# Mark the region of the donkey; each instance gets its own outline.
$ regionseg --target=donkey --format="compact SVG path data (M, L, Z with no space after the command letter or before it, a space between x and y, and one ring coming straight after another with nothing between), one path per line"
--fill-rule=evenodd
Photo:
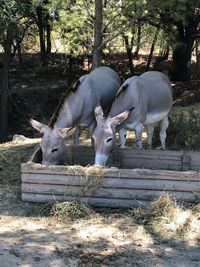
M97 125L93 133L93 136L95 144L95 164L105 165L110 152L114 147L116 142L115 137L116 133L120 128L122 132L124 127L135 130L136 135L136 143L138 148L142 149L142 135L143 127L145 127L147 131L147 144L151 149L154 129L154 125L156 122L160 122L160 134L161 148L165 149L166 130L168 127L168 114L172 105L172 93L170 81L167 76L162 73L155 71L150 71L138 76L134 76L126 80L121 87L115 97L105 118L104 116L104 112L101 106L97 106L95 109L95 114ZM121 147L124 147L125 141L125 136L121 132L120 143Z
M102 110L106 111L114 98L118 90L121 85L121 81L117 73L109 67L98 67L90 73L79 78L73 87L60 101L50 121L49 126L43 124L33 119L30 122L33 128L44 134L43 135L40 145L42 152L42 164L47 165L53 165L62 164L67 155L66 141L66 137L70 135L74 132L75 127L80 126L89 127L91 135L96 126L96 122L94 114L94 110L98 103L102 106Z

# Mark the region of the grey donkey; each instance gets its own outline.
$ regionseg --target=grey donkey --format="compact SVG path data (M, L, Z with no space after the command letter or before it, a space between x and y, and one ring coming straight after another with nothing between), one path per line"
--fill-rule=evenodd
M97 126L92 134L95 141L95 164L105 165L108 158L109 154L115 146L116 141L115 138L117 130L121 129L120 141L121 147L124 147L125 142L125 131L123 127L135 130L136 136L136 143L138 148L142 149L142 135L143 127L145 127L147 131L147 145L151 148L155 122L160 122L160 134L161 148L165 149L166 130L169 124L168 117L169 112L172 106L172 93L170 81L166 75L160 72L154 71L150 71L138 76L134 76L126 80L121 87L112 103L107 116L104 116L104 112L101 106L97 106L95 109L95 114L97 122ZM123 130L124 134L121 134Z
M49 126L43 124L35 120L31 119L31 125L37 130L43 134L43 136L40 145L42 152L42 164L47 165L54 165L63 163L67 156L66 138L73 133L75 127L80 126L89 127L91 135L96 126L96 122L94 114L94 110L99 102L105 113L121 85L121 81L117 73L109 67L100 67L90 72L90 73L79 78L72 89L60 102L52 118L51 118Z

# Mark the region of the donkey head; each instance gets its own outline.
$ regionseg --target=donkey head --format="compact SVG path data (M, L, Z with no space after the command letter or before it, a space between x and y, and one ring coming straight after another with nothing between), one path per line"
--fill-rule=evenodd
M31 123L32 127L34 128L41 133L43 133L43 136L41 141L40 146L42 150L42 164L47 165L54 165L61 164L65 159L67 155L67 150L65 142L65 138L73 133L73 129L72 127L68 128L50 128L50 127L39 122L35 120L31 119L30 123Z
M129 111L125 111L111 118L111 117L104 118L103 113L101 106L97 106L95 109L95 115L97 123L97 125L93 133L93 137L95 144L95 164L101 165L105 165L108 158L109 154L115 146L115 142L116 126L122 122L128 117L129 113Z

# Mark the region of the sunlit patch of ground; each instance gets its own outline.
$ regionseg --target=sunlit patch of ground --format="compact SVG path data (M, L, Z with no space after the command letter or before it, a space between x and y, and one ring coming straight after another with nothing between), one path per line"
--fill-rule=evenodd
M41 138L26 138L23 140L17 140L4 143L0 143L0 147L1 151L2 149L11 148L19 146L21 146L35 144L39 143L41 140Z

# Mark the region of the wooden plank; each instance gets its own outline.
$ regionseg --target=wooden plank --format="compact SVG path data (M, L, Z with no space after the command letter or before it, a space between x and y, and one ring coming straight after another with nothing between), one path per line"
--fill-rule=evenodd
M183 151L176 151L158 150L143 150L131 149L133 150L127 149L121 149L114 152L117 153L122 157L129 158L129 157L134 158L143 159L158 159L163 160L161 159L172 160L181 160L183 153Z
M200 170L200 152L195 152L197 153L192 152L188 152L188 156L189 155L191 159L190 160L190 168L193 170Z
M190 168L190 163L191 159L190 155L186 152L184 152L182 158L182 170L185 171L189 170Z
M160 170L138 169L127 169L109 168L111 169L104 168L102 171L102 175L106 177L125 178L139 178L144 179L148 178L157 179L165 179L186 180L200 180L200 173L195 171L181 171L183 172L178 171ZM62 175L62 174L66 175L69 173L68 168L67 166L51 166L47 167L40 164L30 163L26 163L21 165L22 175L26 173L41 174L39 175L46 174L55 174Z
M120 163L121 163L120 167L123 168L140 168L157 169L178 170L182 170L182 161L175 161L171 160L171 161L156 160L156 159L152 161L153 160L148 159L138 160L140 159L123 158Z
M104 176L113 177L132 178L136 178L147 179L145 178L151 179L149 178L158 179L167 179L172 180L170 179L181 180L195 180L200 181L200 173L195 171L181 171L164 170L160 170L140 169L118 169L112 168L114 169L109 169L105 171Z
M181 165L182 163L182 158L181 158L177 160L171 159L167 159L151 158L137 158L133 157L135 158L127 157L122 157L121 160L121 166L124 162L125 165L128 161L130 165L131 161L133 162L132 166L133 166L137 163L141 164L141 163L145 165L146 163L147 165L150 164L155 165L156 163L159 164L163 164L163 163L167 165L167 164L174 165ZM159 166L158 167L159 169Z
M200 170L200 166L199 165L195 165L191 164L190 167L191 170L198 171Z
M50 203L60 201L73 201L78 200L84 203L97 207L101 207L120 208L127 208L143 206L146 206L150 203L147 201L130 200L124 199L113 199L103 198L85 197L79 198L63 196L58 195L34 194L26 193L22 193L22 201L32 202L45 203Z
M165 162L169 161L171 170L173 168L173 164L171 164L171 161L181 161L183 157L184 166L185 159L191 157L191 169L194 164L195 170L200 168L200 152L189 151L189 152L180 151L166 150L165 151L161 150L151 149L153 150L140 150L129 148L123 149L115 148L114 153L113 159L115 164L119 165L124 168L128 166L133 169L134 165L131 165L131 160L127 165L126 161L132 158L132 162L134 163L135 160L142 161L149 159L153 165L155 160L159 160ZM68 162L78 162L81 164L87 165L89 163L94 164L94 151L93 147L83 146L78 146L76 147L70 146L67 147L69 157ZM30 160L38 162L41 160L41 156L37 148ZM145 166L145 168L152 167L149 165ZM189 168L183 167L183 171ZM174 169L177 169L176 165ZM122 164L126 163L126 165ZM141 165L136 165L139 166Z
M154 198L159 196L166 192L171 196L177 199L177 200L181 200L190 202L194 202L198 200L200 194L195 192L184 192L174 191L144 190L132 189L104 188L100 188L93 192L88 192L84 193L83 188L76 186L49 185L27 184L22 183L22 192L27 193L40 193L70 196L75 196L79 197L84 196L90 197L89 196L105 198L111 198L130 199L145 200L150 201Z
M200 181L184 181L168 180L154 179L122 178L118 178L103 177L101 180L101 187L104 188L139 189L145 189L166 190L177 191L200 192ZM51 174L43 176L39 174L33 174L26 173L22 175L22 183L41 184L57 185L76 186L87 186L88 178L84 177L77 176L57 175Z

